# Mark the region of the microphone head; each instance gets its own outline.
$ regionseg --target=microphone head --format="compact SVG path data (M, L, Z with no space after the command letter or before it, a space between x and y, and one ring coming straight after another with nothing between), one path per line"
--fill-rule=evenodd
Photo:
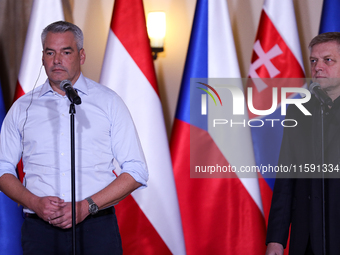
M315 82L314 82L312 83L311 83L309 87L309 91L314 94L314 88L320 88L321 90L321 85L319 83Z
M63 91L65 91L65 86L67 85L72 86L72 85L71 81L66 79L66 80L61 81L60 84L60 89Z
M333 103L331 98L329 97L325 91L323 91L320 84L316 82L314 82L310 84L309 91L313 94L314 94L316 98L320 101L321 104L326 104L324 105L332 106Z

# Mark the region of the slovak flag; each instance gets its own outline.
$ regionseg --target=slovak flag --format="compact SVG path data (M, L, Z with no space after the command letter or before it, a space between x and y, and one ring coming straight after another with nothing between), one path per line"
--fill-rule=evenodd
M131 114L136 127L147 162L149 173L148 188L137 190L118 204L116 212L122 238L124 254L185 254L184 242L180 215L169 149L169 145L166 134L161 103L159 95L149 40L147 34L144 10L142 0L115 0L112 18L102 70L100 82L112 89L123 99Z
M173 166L182 220L186 249L187 254L265 254L265 226L258 182L255 173L255 178L238 178L238 174L223 175L206 173L204 169L227 169L231 167L239 168L246 165L250 166L255 164L252 147L250 130L248 126L240 128L223 125L215 129L211 125L215 114L224 114L224 118L230 120L236 118L231 112L221 112L221 107L232 108L232 98L218 97L223 91L216 86L223 85L233 82L238 85L237 90L243 92L240 74L229 16L227 2L223 0L198 0L196 6L188 51L184 69L171 141L171 150ZM201 99L208 101L206 107L201 107ZM202 173L195 173L196 167L202 169ZM242 118L247 120L247 110ZM215 106L212 98L216 98Z
M274 85L280 91L282 87L286 87L291 86L295 87L304 85L302 79L290 80L286 82L272 82L266 83L266 79L261 80L260 78L277 78L277 81L284 81L284 78L303 78L305 77L299 40L293 4L292 0L279 1L273 0L265 0L261 15L257 33L253 49L253 54L249 72L249 76L255 82L249 83L253 92L252 96L255 109L268 110L272 105L272 93ZM249 111L249 119L273 119L278 120L275 124L265 125L261 128L253 127L251 128L256 164L258 166L277 166L283 132L283 127L280 122L286 117L281 115L281 97L278 95L278 107L272 114L264 116L258 116ZM275 179L275 175L263 174L263 178L259 179L260 186L265 219L268 221L268 218Z

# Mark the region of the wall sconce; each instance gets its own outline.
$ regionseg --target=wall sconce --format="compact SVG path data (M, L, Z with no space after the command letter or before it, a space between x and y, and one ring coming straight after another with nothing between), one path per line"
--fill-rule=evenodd
M153 56L153 60L157 59L157 53L165 51L164 50L164 41L166 30L166 19L165 12L149 12L147 18L147 29Z

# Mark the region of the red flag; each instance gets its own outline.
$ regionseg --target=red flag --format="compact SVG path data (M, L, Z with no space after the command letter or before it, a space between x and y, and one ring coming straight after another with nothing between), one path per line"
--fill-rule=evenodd
M137 129L141 142L148 166L150 178L146 189L138 190L117 205L117 216L122 238L124 253L129 254L184 254L185 250L180 216L168 145L164 123L162 110L148 37L146 27L143 4L142 0L116 0L115 3L100 82L111 88L121 96L129 109Z

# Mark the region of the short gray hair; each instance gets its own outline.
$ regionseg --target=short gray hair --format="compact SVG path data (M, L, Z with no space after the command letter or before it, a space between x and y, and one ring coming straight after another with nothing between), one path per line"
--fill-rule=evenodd
M308 48L311 50L315 45L328 42L336 42L340 47L340 32L327 32L318 35L313 38L310 43Z
M84 39L82 30L77 26L71 23L64 21L58 21L53 23L52 23L46 27L44 29L41 35L42 46L44 47L44 42L45 44L46 37L49 32L54 33L64 33L68 31L72 32L75 38L77 46L78 51L83 48L83 41Z

